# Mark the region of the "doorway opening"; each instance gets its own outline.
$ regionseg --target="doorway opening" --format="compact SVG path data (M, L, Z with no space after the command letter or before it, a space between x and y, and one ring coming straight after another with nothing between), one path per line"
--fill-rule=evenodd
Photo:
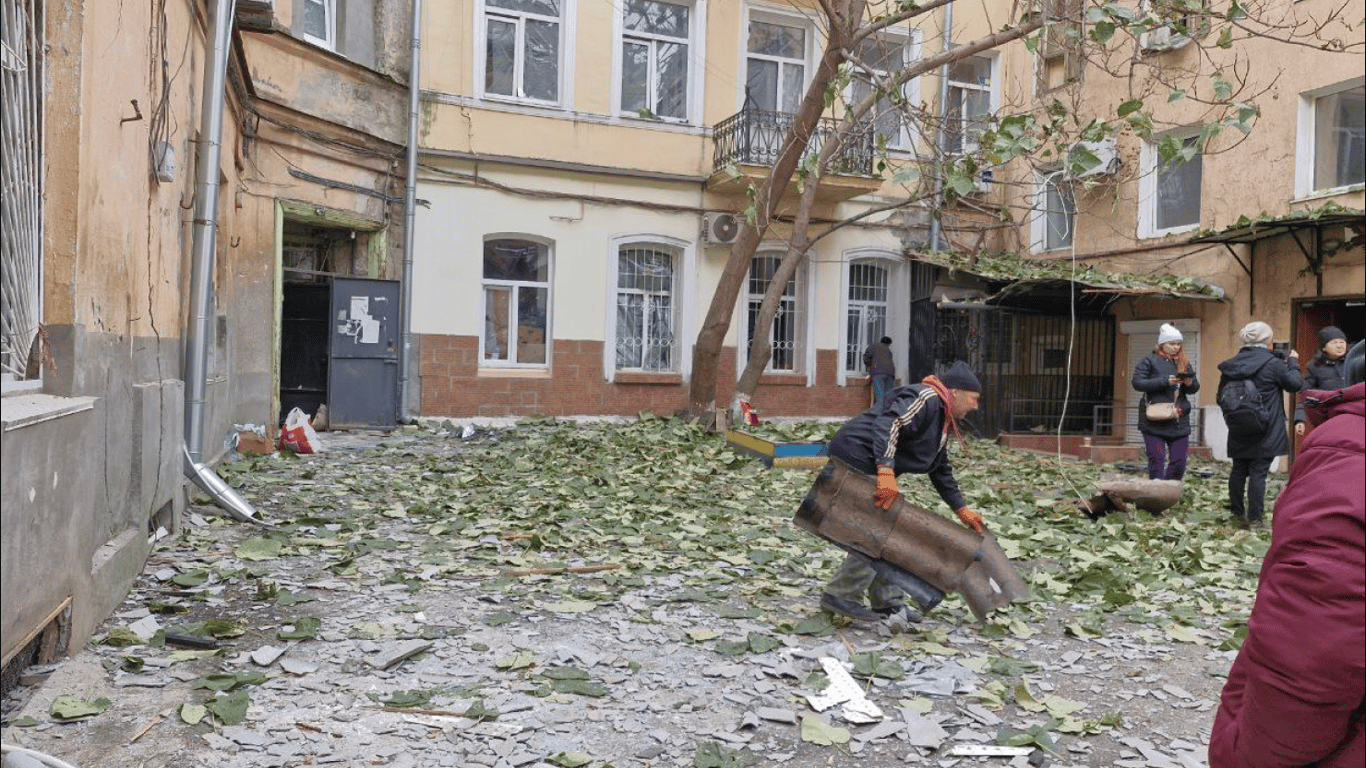
M1347 339L1349 348L1363 338L1362 330L1366 325L1366 297L1360 296L1345 297L1315 298L1296 301L1292 319L1293 337L1293 348L1299 351L1302 369L1306 367L1319 350L1318 335L1321 330L1329 326L1334 326L1342 330ZM1306 423L1304 432L1300 435L1292 426L1293 449L1292 457L1298 455L1303 439L1312 432L1312 425Z
M279 378L279 410L276 424L282 424L290 411L297 407L310 417L316 417L321 406L328 404L329 356L329 319L333 278L366 273L365 245L361 242L371 234L344 228L323 226L316 223L287 218L283 222L281 241L282 282Z

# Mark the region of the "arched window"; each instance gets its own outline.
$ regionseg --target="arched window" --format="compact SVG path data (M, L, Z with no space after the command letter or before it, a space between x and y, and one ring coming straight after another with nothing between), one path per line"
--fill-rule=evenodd
M864 350L887 334L890 285L890 271L884 263L877 259L864 258L851 261L848 266L848 292L846 298L846 341L843 353L843 366L846 373L865 374L862 358Z
M485 240L483 258L483 279L485 328L481 343L481 365L505 365L544 366L548 361L547 348L550 338L550 294L549 290L550 248L547 244L525 239L504 238Z
M678 248L652 243L633 242L620 245L617 254L615 334L615 369L656 372L674 372L679 370L680 352L678 337L679 319L678 281L677 276L681 254Z
M789 280L775 313L769 335L772 353L766 370L777 372L803 372L806 366L805 355L805 311L804 282L805 265L801 265ZM753 257L748 278L747 327L745 352L746 356L754 338L754 332L761 304L782 259L783 252L760 252Z

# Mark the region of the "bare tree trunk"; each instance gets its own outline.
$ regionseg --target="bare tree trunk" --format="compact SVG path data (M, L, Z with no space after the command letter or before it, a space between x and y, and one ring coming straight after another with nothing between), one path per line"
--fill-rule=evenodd
M827 91L845 60L846 25L832 23L821 60L799 107L772 172L755 194L755 222L742 225L717 285L694 346L688 405L684 417L714 426L718 365L721 347L729 328L736 301L753 256L767 231L782 195L796 170L824 111ZM846 18L860 19L863 15L864 0L853 0L846 9Z

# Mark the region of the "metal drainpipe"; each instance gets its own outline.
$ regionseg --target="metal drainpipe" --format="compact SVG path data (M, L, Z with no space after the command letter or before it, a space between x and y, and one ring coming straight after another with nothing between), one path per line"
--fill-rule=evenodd
M196 184L190 294L192 302L186 336L184 372L186 392L183 455L185 475L193 481L233 518L250 522L261 522L255 518L256 510L201 461L207 366L207 341L217 229L222 124L224 107L226 74L235 9L235 0L216 0L210 36L212 57L205 68L198 153L198 177Z
M949 63L941 65L939 88L939 130L936 138L937 156L941 163L945 156L947 139L945 125L947 111ZM939 208L931 218L930 251L942 251L943 243L941 218L943 211L944 182L941 173L936 185L935 199ZM944 7L942 42L942 51L947 54L952 47L953 2Z
M413 419L408 391L410 375L412 292L413 254L415 231L416 182L420 109L420 56L422 0L413 0L411 27L411 60L410 65L408 141L406 167L404 254L401 293L402 304L400 318L402 325L401 344L399 352L399 367L398 418L401 423L411 423Z

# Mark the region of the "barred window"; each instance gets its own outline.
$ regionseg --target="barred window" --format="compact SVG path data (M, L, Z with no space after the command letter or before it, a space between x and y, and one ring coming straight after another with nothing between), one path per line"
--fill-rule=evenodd
M801 372L805 366L805 310L801 289L804 265L788 281L774 316L769 336L772 353L766 370L778 372ZM782 259L782 253L770 253L753 256L748 283L746 352L752 344L761 304Z
M616 369L657 372L678 371L679 353L677 336L678 312L676 269L679 254L676 249L638 243L621 246L618 252L616 300Z
M0 0L0 40L3 44L0 66L0 88L5 106L0 117L0 141L5 149L0 155L0 183L3 189L4 216L0 224L0 279L3 283L3 300L0 304L0 360L5 384L39 378L43 218L43 170L42 161L43 106L42 95L43 46L39 0Z
M858 259L849 264L848 294L846 298L846 344L843 357L845 373L863 373L863 351L887 334L889 271L887 267L871 259Z

